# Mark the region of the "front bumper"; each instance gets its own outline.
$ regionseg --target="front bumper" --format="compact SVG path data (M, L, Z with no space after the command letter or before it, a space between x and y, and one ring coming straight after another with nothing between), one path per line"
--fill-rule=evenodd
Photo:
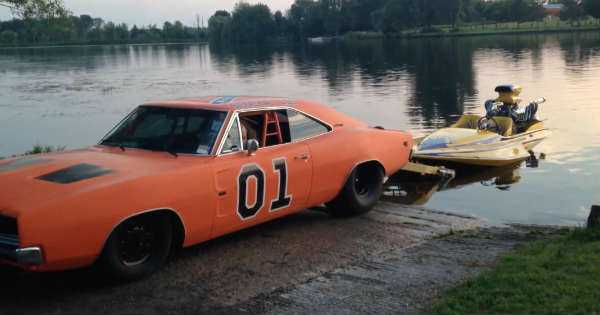
M0 260L4 260L10 263L23 266L31 266L40 265L44 262L43 255L43 250L39 247L32 247L20 248L17 240L1 236L0 234Z

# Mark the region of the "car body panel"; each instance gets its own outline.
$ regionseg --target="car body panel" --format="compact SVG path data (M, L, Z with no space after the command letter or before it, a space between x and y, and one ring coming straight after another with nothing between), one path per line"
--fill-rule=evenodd
M208 156L183 154L175 156L170 153L110 147L99 145L81 150L4 160L0 160L0 215L17 219L20 247L39 246L44 250L44 264L34 266L20 266L26 269L40 271L62 270L90 265L98 258L106 241L114 229L125 220L139 214L161 210L173 212L182 223L184 232L183 246L189 246L331 201L341 190L352 170L359 164L372 161L380 164L389 176L407 164L412 144L412 136L404 132L372 128L356 119L314 102L290 100L283 98L249 97L205 97L200 99L149 103L143 106L183 107L228 111L227 120L219 134L217 144L222 142L226 136L228 122L238 113L279 109L291 109L317 120L330 127L329 132L302 140L261 148L252 155L245 151L221 155L215 150ZM68 177L74 182L62 183L44 179L49 174L51 179ZM259 174L264 174L264 189L259 191ZM259 196L263 204L255 211ZM90 173L75 175L80 169ZM246 193L240 193L244 184ZM245 209L241 215L240 206Z

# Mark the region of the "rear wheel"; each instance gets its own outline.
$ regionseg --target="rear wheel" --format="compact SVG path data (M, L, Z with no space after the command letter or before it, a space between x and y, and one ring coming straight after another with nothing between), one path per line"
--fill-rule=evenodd
M362 214L371 211L379 200L383 191L383 183L385 175L383 169L379 166L375 164L367 164L359 166L353 170L339 195L332 201L327 204L332 215L339 217L349 216Z
M161 214L147 215L129 219L117 227L110 236L101 255L99 262L102 269L114 279L135 280L148 276L162 267L169 256L173 240L173 227L169 217Z

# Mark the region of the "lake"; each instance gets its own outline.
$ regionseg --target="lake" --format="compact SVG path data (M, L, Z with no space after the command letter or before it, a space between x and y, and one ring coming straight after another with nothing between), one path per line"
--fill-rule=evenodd
M494 86L503 83L515 83L524 86L523 99L530 100L543 96L549 101L541 106L540 115L554 134L535 150L546 155L537 168L522 166L516 169L493 171L458 180L442 191L429 194L416 203L441 210L472 214L486 218L492 223L517 223L582 225L591 205L600 201L596 193L600 187L600 115L600 32L588 33L416 39L400 41L367 41L355 43L332 43L293 48L242 47L233 49L203 45L151 45L0 49L0 157L26 152L35 144L62 146L77 148L95 144L107 131L137 105L146 101L208 95L268 95L317 100L372 124L392 129L408 130L418 135L449 125L464 113L483 113L483 101L495 97Z

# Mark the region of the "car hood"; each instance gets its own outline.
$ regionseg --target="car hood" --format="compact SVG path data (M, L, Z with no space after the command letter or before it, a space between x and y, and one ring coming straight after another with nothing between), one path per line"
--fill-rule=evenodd
M175 157L166 153L127 149L126 152L116 148L94 147L88 149L52 154L30 156L4 160L0 160L0 212L12 216L19 216L22 212L37 208L61 198L66 198L72 195L123 183L148 176L177 171L183 168L201 165L208 161L210 157L191 157L187 156Z

